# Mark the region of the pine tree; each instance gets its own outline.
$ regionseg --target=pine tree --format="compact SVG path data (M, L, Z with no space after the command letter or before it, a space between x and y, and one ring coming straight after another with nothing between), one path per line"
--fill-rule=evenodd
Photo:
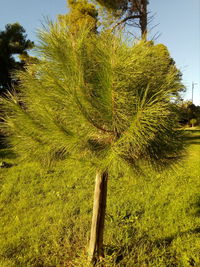
M7 115L4 120L3 127L13 148L24 159L31 160L37 160L46 165L61 159L64 164L74 164L75 169L77 162L81 162L90 173L91 170L96 172L95 194L89 253L90 260L94 262L100 260L103 256L103 237L105 218L107 183L109 175L113 172L122 172L139 167L141 161L145 161L155 166L172 163L182 148L180 133L177 129L175 118L172 101L182 87L178 71L174 65L165 46L142 41L131 46L119 35L118 37L110 33L94 34L87 27L81 31L76 36L58 23L49 26L49 30L40 32L40 46L38 50L41 60L36 64L29 66L26 72L22 72L18 75L21 81L20 94L16 95L11 95L6 99L1 100Z
M90 3L87 2L87 0L68 0L67 2L69 10L70 10L68 14L60 15L58 15L58 19L70 32L75 34L83 27L87 24L87 25L90 29L92 32L96 32L97 30L98 13L94 5Z
M14 71L23 69L24 65L24 60L18 60L18 62L15 58L14 55L21 55L21 58L24 59L26 56L26 59L31 59L28 55L27 51L32 48L33 48L34 43L29 40L25 39L27 38L24 28L18 23L13 23L15 24L8 24L5 26L5 30L0 32L0 95L2 95L7 90L11 89L13 84L14 85L18 82L13 77L13 73Z
M146 0L98 0L94 1L96 2L105 8L108 12L113 14L115 16L116 20L114 27L124 24L125 26L126 24L130 26L137 27L140 29L142 38L146 38L147 33L148 17L148 12L147 7L150 1Z

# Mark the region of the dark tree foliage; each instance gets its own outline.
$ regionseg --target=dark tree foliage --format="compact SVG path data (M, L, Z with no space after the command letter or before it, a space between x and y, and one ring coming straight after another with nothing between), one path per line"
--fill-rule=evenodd
M0 95L3 95L6 91L11 89L13 85L17 84L17 80L13 76L13 72L23 69L25 65L25 60L28 56L27 50L33 48L34 44L29 40L27 40L27 35L25 34L25 30L18 22L13 24L7 24L4 31L0 31ZM16 60L16 55L21 56L22 59Z
M0 31L0 96L4 96L7 91L11 91L12 87L17 85L18 81L14 76L14 72L24 69L26 63L30 63L31 60L36 60L28 55L27 50L33 48L34 43L27 39L27 35L25 34L25 30L18 22L13 24L7 24L4 31ZM4 136L0 130L0 148L4 148L6 144L4 141ZM4 116L0 105L1 121ZM16 56L19 58L16 60Z
M200 106L198 106L194 105L191 101L184 101L179 107L179 119L181 124L184 125L188 125L192 119L196 119L196 122L199 126L200 124Z

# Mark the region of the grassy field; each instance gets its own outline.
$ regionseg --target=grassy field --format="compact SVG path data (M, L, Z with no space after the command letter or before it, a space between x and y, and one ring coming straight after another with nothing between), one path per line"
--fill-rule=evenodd
M106 254L104 266L130 266L139 267L150 266L154 267L161 266L200 266L200 129L187 130L188 155L184 158L174 168L159 172L146 169L143 175L110 177L109 184L105 236L105 250ZM75 170L61 164L44 171L37 163L18 163L16 158L7 150L1 150L0 155L1 166L8 162L8 168L0 168L0 186L1 190L0 203L0 263L0 267L24 266L44 267L75 266L86 266L87 246L89 238L93 197L94 179L85 173L83 166L76 166ZM70 175L72 171L77 173L72 180ZM10 168L11 163L17 164Z

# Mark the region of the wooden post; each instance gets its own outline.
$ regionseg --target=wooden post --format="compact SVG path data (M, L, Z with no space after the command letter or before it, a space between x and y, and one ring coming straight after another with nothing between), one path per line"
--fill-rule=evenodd
M103 246L103 236L105 220L106 203L107 193L107 187L108 175L107 171L101 172L103 171L98 171L96 175L95 187L94 196L93 212L91 230L89 248L88 255L89 253L89 261L94 264L98 261L103 257L104 257Z

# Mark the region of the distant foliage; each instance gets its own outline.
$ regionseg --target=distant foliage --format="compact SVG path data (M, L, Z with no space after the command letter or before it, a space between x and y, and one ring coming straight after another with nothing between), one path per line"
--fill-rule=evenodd
M7 24L4 31L0 31L0 96L7 90L11 90L13 85L16 85L17 81L14 77L14 73L15 71L23 69L25 63L29 58L27 51L32 48L34 44L29 39L28 41L26 36L24 28L18 23L12 24ZM15 55L20 55L21 58L18 60L16 60Z
M190 123L193 128L197 123L197 119L194 118L190 120Z
M187 101L180 103L178 109L179 115L179 120L182 125L189 125L191 120L194 119L196 120L195 124L200 125L200 106L198 106L194 105L191 101Z

